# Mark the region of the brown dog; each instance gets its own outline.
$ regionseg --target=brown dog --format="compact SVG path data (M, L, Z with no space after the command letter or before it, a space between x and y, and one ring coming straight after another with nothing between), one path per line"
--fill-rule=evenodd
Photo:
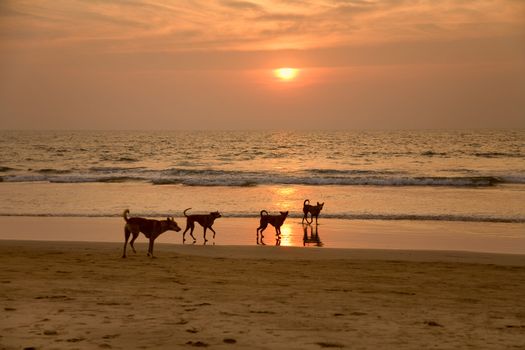
M177 232L181 230L173 218L168 217L167 220L154 220L137 217L128 218L129 209L126 209L123 213L123 217L126 222L124 229L125 235L125 240L122 258L126 258L126 248L128 240L131 234L133 235L130 245L134 253L136 253L134 246L134 242L141 231L149 240L149 246L147 255L153 257L153 247L155 239L164 232L170 230Z
M280 212L280 215L269 215L266 210L261 210L260 215L260 225L257 229L257 240L258 242L259 231L261 235L261 243L263 237L263 231L267 228L268 224L270 224L275 227L276 232L276 236L280 236L281 232L281 228L289 212L288 211L284 212Z
M317 202L317 205L312 205L308 204L310 203L309 199L306 199L303 203L303 209L304 217L303 215L302 223L303 223L305 219L307 223L310 224L313 222L313 218L315 217L316 223L317 226L318 217L324 205L324 202L322 203ZM308 213L310 213L311 217L311 221L309 223L308 218Z
M213 233L213 239L216 233L213 229L212 226L215 220L216 219L221 217L221 214L217 211L199 215L198 214L188 215L185 213L192 208L188 208L183 212L187 219L187 225L183 234L183 242L185 242L185 236L186 232L190 229L190 234L195 243L196 239L193 235L194 228L195 226L195 222L198 222L204 229L204 241L207 242L206 235L206 230L209 228Z

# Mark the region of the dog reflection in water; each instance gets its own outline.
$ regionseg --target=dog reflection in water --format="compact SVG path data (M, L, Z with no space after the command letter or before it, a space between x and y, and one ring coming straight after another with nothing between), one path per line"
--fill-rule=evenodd
M321 240L318 233L318 226L309 225L303 224L303 246L312 245L316 246L321 247L324 245ZM308 228L310 228L310 235L308 235Z
M260 224L256 231L257 233L257 244L266 245L263 241L264 236L263 235L263 231L267 228L268 224L269 224L275 227L276 235L276 245L280 245L281 226L282 226L288 215L289 211L283 212L281 211L279 215L271 215L265 210L261 210L260 215ZM260 234L260 240L259 237L259 232Z

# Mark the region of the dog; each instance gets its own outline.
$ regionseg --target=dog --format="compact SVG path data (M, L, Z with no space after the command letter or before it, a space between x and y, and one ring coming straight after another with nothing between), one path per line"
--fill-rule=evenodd
M136 217L128 218L129 209L126 209L123 213L123 217L126 223L124 227L125 239L122 258L126 258L126 247L131 233L133 236L130 242L130 246L135 254L134 242L141 231L149 240L149 246L147 255L153 258L153 246L156 238L166 231L170 230L179 232L181 229L171 216L164 220L155 220Z
M324 202L322 203L317 202L317 205L312 205L308 204L310 203L309 199L306 199L303 203L303 211L304 215L302 221L302 223L306 220L307 223L310 224L313 222L313 218L315 217L316 223L317 226L318 217L324 205ZM311 221L309 223L308 218L308 213L310 213L311 217Z
M271 215L265 210L261 210L260 215L260 225L257 229L257 240L258 242L259 231L261 235L261 243L263 237L263 231L267 228L268 224L270 224L275 227L277 237L280 237L281 233L281 227L288 215L289 211L283 212L281 210L280 215Z
M185 242L185 235L188 230L190 230L190 234L195 243L196 239L193 235L194 228L195 226L195 222L197 222L205 229L203 234L204 238L204 242L207 242L206 235L206 230L209 228L213 233L213 238L215 238L216 233L212 226L215 220L216 219L221 217L221 214L217 211L199 215L198 214L188 215L185 213L192 208L188 208L183 211L184 215L187 219L187 224L184 232L183 233L183 242Z

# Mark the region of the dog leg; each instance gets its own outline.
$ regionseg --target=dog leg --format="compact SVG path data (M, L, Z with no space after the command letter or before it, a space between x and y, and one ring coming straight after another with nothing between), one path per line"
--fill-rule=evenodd
M122 258L126 258L126 248L128 241L129 238L131 233L127 228L126 226L124 230L125 234L125 241L123 249L123 253Z
M204 226L203 231L204 242L206 243L207 241L206 236L206 232L207 228L208 227Z
M310 221L308 221L308 216L306 217L306 221L309 225L310 224L313 222L313 216L311 213Z
M257 244L266 245L263 240L264 237L262 233L262 229L261 231L260 240L259 237L259 231L261 228L260 226L257 230L257 237L256 235L257 240Z
M258 229L260 233L261 237L261 239L264 238L263 233L263 232L267 227L267 225L262 225L264 226L259 227L259 229Z
M188 222L184 232L183 233L183 243L186 241L185 236L186 232L190 229L191 226Z
M212 227L209 227L209 228L213 233L213 239L215 239L216 232L215 231Z
M196 238L194 237L193 232L195 227L194 223L192 223L190 231L190 235L192 238L194 242L196 242Z
M137 238L138 238L139 234L139 232L132 232L133 234L133 236L130 242L130 245L134 253L136 254L136 251L134 247L134 243Z
M154 257L153 255L153 251L154 239L156 239L152 236L154 235L152 235L149 240L149 244L147 257L148 256L149 256L153 258Z

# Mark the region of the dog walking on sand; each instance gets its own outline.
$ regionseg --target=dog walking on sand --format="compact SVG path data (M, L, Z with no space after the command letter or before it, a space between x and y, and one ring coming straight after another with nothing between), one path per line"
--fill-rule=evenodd
M122 258L126 258L126 247L131 233L133 236L130 242L130 246L135 254L134 242L141 231L149 240L149 246L147 255L153 258L153 247L155 239L161 234L169 230L178 232L182 229L177 224L172 217L169 217L165 220L155 220L136 217L128 218L129 209L126 209L123 213L123 217L126 222L124 229L125 235L125 240Z
M206 230L209 228L213 233L213 238L215 238L216 233L212 226L215 220L216 219L221 217L221 215L218 211L212 212L208 214L197 214L187 215L186 212L192 208L188 208L183 211L184 215L187 219L187 224L184 232L183 233L183 242L185 242L185 235L188 230L190 230L190 234L194 241L196 241L195 236L194 238L193 233L195 226L195 222L197 222L205 229L203 234L205 243L207 242L206 235Z
M275 227L276 235L278 238L281 234L281 227L289 213L288 211L284 212L281 211L279 215L271 215L265 210L261 210L260 215L260 225L257 229L257 242L259 242L259 232L261 236L261 244L263 237L264 239L263 232L267 227L269 223L270 224Z

